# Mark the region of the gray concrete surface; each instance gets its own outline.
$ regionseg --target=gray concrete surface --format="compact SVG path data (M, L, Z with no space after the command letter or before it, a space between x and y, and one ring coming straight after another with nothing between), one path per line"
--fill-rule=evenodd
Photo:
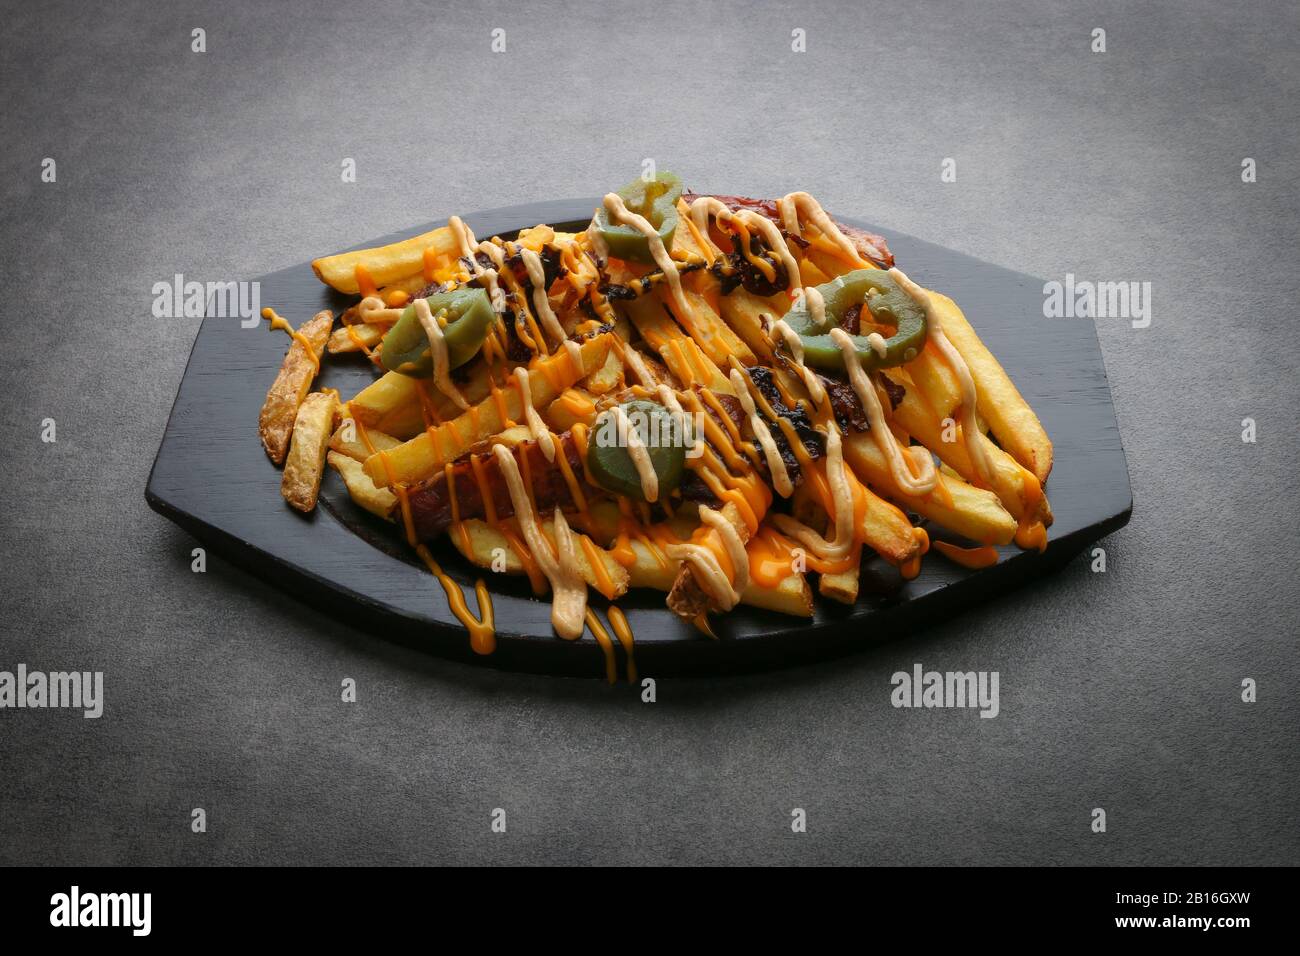
M0 669L103 669L107 705L99 721L62 711L0 710L0 863L815 863L1297 863L1297 438L1296 251L1300 9L1294 3L829 3L525 4L6 3L0 53L3 88L3 291ZM596 192L630 179L646 156L704 188L768 195L803 186L828 205L1034 275L1152 282L1154 324L1097 321L1133 477L1134 521L1106 542L1107 573L1079 561L1053 578L903 642L825 665L745 679L664 682L648 706L626 688L467 669L392 647L315 614L219 559L191 574L189 538L145 507L144 484L197 324L150 316L151 285L178 272L198 280L251 278L455 208L473 209ZM1001 715L892 709L889 676L913 665L1001 672ZM339 703L341 678L357 679L359 703ZM808 811L808 833L791 833L791 808ZM1258 161L1258 183L1241 183L1242 157ZM1106 29L1108 53L1089 52L1093 27ZM489 832L494 807L507 809L507 834ZM1089 832L1092 808L1107 810L1107 833ZM357 160L358 182L340 183L342 158ZM207 810L208 832L191 833L191 808ZM957 159L958 182L939 182L944 157ZM40 182L42 158L57 160L57 183ZM791 53L791 29L807 30L807 53ZM1242 679L1258 681L1258 703L1240 701ZM57 444L39 440L43 418L57 420ZM1258 443L1240 441L1244 417L1257 420ZM494 27L506 29L506 53L489 52ZM206 29L207 53L190 52L194 27Z

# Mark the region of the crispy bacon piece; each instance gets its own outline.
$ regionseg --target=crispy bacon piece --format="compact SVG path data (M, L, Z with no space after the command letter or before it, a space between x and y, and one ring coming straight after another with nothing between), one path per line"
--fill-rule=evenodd
M831 215L832 220L853 244L864 258L883 268L888 268L894 266L894 258L888 247L884 237L853 226L846 225ZM782 223L776 200L712 194L715 198L733 210L748 209L769 218L780 227ZM682 197L688 204L703 195L687 192Z

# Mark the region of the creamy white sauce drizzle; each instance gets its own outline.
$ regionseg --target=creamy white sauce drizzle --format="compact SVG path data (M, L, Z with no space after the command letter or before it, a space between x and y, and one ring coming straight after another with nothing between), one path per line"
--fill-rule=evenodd
M819 558L826 560L838 560L848 556L856 537L854 522L855 504L843 457L841 436L834 420L827 423L827 451L825 459L826 475L831 491L833 513L834 539L829 541L791 516L778 514L771 516L779 529L800 541Z
M778 208L786 232L796 236L802 236L799 219L800 214L808 221L812 223L853 262L864 267L871 265L864 261L857 247L841 231L826 213L817 200L805 191L795 191L778 200ZM878 250L871 246L871 250L875 258L882 258Z
M884 358L887 353L887 343L883 336L878 333L873 331L866 336L868 344L879 357Z
M578 569L574 544L570 529L559 508L555 509L553 523L555 538L555 554L539 526L514 457L504 446L496 445L493 450L501 473L506 481L513 508L531 555L551 584L553 594L551 620L557 635L570 640L580 637L584 631L587 591Z
M789 497L793 492L793 483L789 477L787 469L766 423L758 413L755 403L750 393L748 377L737 369L732 369L729 377L737 396L749 418L752 429L763 451L771 476L774 489L783 497Z
M658 500L658 479L647 450L636 430L631 424L622 405L616 405L609 411L615 422L619 442L627 451L637 471L645 501L652 503Z
M991 470L977 419L977 392L968 365L947 337L943 329L941 317L933 306L928 293L917 285L899 269L891 268L888 274L924 309L927 320L927 340L933 342L950 366L957 377L962 398L961 413L961 425L964 443L975 471L987 488L992 486Z
M735 221L759 233L769 248L777 256L787 273L791 289L802 285L799 267L786 242L773 222L765 216L749 209L740 209L733 212L726 204L712 196L701 196L689 205L690 216L701 238L715 250L721 252L708 236L708 220L711 215L722 223Z
M627 225L646 237L652 257L663 273L670 287L674 302L681 311L683 320L693 319L694 313L684 294L678 269L668 252L656 229L643 217L627 208L623 199L616 193L609 193L603 198L604 207L611 221Z
M928 493L936 486L938 475L929 452L922 448L919 453L907 450L907 456L887 423L879 396L874 385L861 366L851 336L840 328L833 328L829 334L840 350L852 384L869 419L871 436L888 462L892 476L900 491L907 495L918 496ZM914 475L908 465L910 459L919 473Z
M688 434L688 420L686 414L675 393L667 384L658 384L657 389L657 394L664 406L668 408L678 425L679 435L684 436ZM693 444L686 457L693 460L703 456L703 438L696 432L692 433Z
M499 286L497 269L501 267L503 261L500 250L491 242L478 243L471 229L457 216L452 216L448 223L456 239L461 257L468 260L471 273L476 277L486 278L488 285L489 295L493 310L498 313L505 312L505 297ZM484 251L495 263L496 269L485 269L477 262L476 251Z
M401 317L402 309L388 308L379 296L367 296L360 301L357 306L357 314L361 321L368 324L389 324L394 323Z
M815 372L804 365L804 358L802 340L783 319L779 319L771 325L771 332L781 335L789 350L794 364L802 376L806 388L815 405L820 405L825 401L826 393L823 385Z
M545 282L544 266L536 252L525 247L520 247L520 254L532 286L532 295L534 307L546 328L557 341L565 339L566 334L558 318L550 304Z
M449 398L461 409L468 409L469 404L450 379L449 355L443 331L437 320L432 314L426 298L419 298L414 301L415 313L429 341L433 380L440 391Z
M621 337L615 336L615 340L624 364L631 369L641 384L646 387L654 387L656 383L654 378L637 350L629 343L624 342Z
M826 323L826 315L824 298L817 287L804 287L801 291L807 306L811 318L817 329L823 328Z
M577 378L582 378L585 373L585 368L580 343L571 339L565 339L563 345L574 368Z
M668 546L665 551L670 558L683 561L691 565L695 573L696 580L721 611L730 611L739 601L740 595L721 567L716 554L708 548L695 543L679 543ZM723 535L715 522L719 520L730 526L725 517L706 506L701 506L699 510L701 521ZM747 580L748 564L742 543L740 552L745 559L739 563L733 559L737 576L741 574L742 564ZM734 554L727 539L723 537L723 542L730 556ZM735 530L731 528L732 534L739 540Z
M533 405L528 369L519 365L513 372L519 391L526 422L533 437L548 462L554 462L556 449L549 430Z

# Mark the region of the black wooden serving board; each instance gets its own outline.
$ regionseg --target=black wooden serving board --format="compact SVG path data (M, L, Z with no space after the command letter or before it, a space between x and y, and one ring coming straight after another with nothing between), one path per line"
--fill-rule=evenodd
M203 319L145 493L150 505L217 551L317 608L393 640L449 657L511 669L593 677L605 675L604 654L590 633L571 643L551 632L549 600L532 598L523 581L489 573L498 633L497 651L486 658L472 653L465 630L449 611L444 591L403 544L398 530L354 507L337 475L327 469L318 510L306 517L289 508L279 495L280 471L266 458L256 430L260 406L284 356L288 339L265 325L244 329L237 318ZM862 596L851 608L819 599L811 621L743 607L713 619L716 642L685 625L664 607L664 594L635 590L619 601L634 631L636 665L642 675L699 674L767 668L837 653L911 631L1065 563L1091 542L1128 522L1132 504L1127 469L1096 334L1090 320L1043 318L1043 282L909 236L846 220L885 235L902 269L923 285L947 293L957 302L1042 420L1055 446L1055 466L1046 488L1056 517L1045 554L1001 547L1001 563L980 571L966 571L932 551L917 578L907 583L879 559L864 560ZM298 325L324 307L339 313L350 301L325 288L305 264L261 278L261 299ZM598 201L594 198L530 204L463 216L478 236L503 235L543 222L557 225L586 223ZM374 378L365 360L326 356L319 386L337 387L345 398ZM446 571L462 585L473 610L473 581L481 574L446 546L433 549ZM428 230L430 224L355 247L380 245ZM619 675L626 674L622 650L617 651Z

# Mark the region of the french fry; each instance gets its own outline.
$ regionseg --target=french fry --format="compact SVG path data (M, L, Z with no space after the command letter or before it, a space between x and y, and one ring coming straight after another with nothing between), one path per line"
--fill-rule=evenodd
M847 435L843 445L845 458L860 478L898 505L932 520L942 526L983 544L1006 544L1013 538L1017 527L1016 521L1002 506L998 498L993 492L978 488L940 472L937 481L944 487L921 498L913 498L899 492L891 474L889 466L870 433Z
M456 460L471 446L502 430L506 425L502 412L513 422L524 415L519 389L511 387L483 400L455 418L439 426L422 432L391 451L370 456L365 463L366 472L377 485L388 487L394 483L409 483L428 477L447 463ZM604 333L588 340L581 345L582 368L576 368L567 351L562 350L540 361L529 373L529 388L534 407L545 407L566 388L603 364L611 346L612 333Z
M496 570L504 566L505 573L523 573L524 566L504 534L478 518L464 521L464 533L453 527L449 533L450 539L463 556L478 567ZM583 534L574 531L576 565L584 581L611 601L626 593L629 585L629 572L606 551L598 546ZM554 547L554 520L549 518L538 522L542 531ZM593 567L592 557L599 563Z
M397 504L396 496L388 489L376 487L364 471L361 462L350 456L336 451L328 451L327 458L329 465L335 469L343 480L351 497L359 506L381 518L391 521L393 511Z
M794 616L811 617L813 598L811 589L804 574L795 572L775 587L768 588L751 581L741 593L741 603ZM634 538L629 545L636 559L628 569L630 587L642 587L665 592L672 588L680 573L680 561L664 556L661 548L658 555L651 552L642 541Z
M319 258L312 262L313 271L322 282L345 294L357 294L360 290L357 282L356 265L362 264L377 287L387 287L423 272L425 251L432 248L434 256L455 256L457 247L455 238L450 227L444 227L385 246L360 250Z
M709 359L692 338L685 333L653 297L646 296L639 299L619 303L643 338L659 355L664 364L682 384L687 386L699 384L721 394L733 394L730 382L714 362Z
M282 477L281 494L292 507L306 514L314 509L319 491L330 434L338 405L334 392L315 392L306 397L297 412L293 429L291 444Z
M369 446L360 436L360 428L352 418L344 417L330 440L329 446L332 451L353 459L361 464L372 453L371 446L376 450L387 450L401 444L401 440L386 433L367 427L364 438L369 440Z
M952 474L968 482L975 481L975 470L964 440L944 441L944 426L942 420L927 404L919 386L898 371L891 369L890 377L905 384L904 398L893 411L893 418L919 442L937 455L952 470ZM1007 511L1017 520L1023 516L1025 499L1032 496L1025 485L1025 472L1010 455L981 434L979 438L990 466L992 488ZM1046 496L1036 492L1032 497L1036 502L1033 516L1049 527L1052 522L1052 514ZM958 424L952 423L953 435L957 435Z
M318 371L318 365L333 322L333 312L324 310L302 325L298 332L310 345L310 350L296 337L292 340L278 374L267 395L259 415L259 431L262 443L268 455L277 465L283 463L288 450L296 415Z
M721 299L721 313L724 320L746 343L754 353L758 361L765 365L771 365L773 353L773 343L764 329L763 316L767 315L774 319L782 317L788 309L788 300L782 302L783 295L760 297L741 287Z
M586 390L594 395L603 395L618 386L623 379L623 364L616 350L612 348L601 367L591 374L587 376L583 383Z
M328 342L328 351L332 354L352 353L377 347L388 330L388 327L363 323L357 323L337 329L330 335Z
M544 419L553 430L560 432L570 430L574 424L581 422L589 425L594 420L597 410L596 397L582 388L568 388L549 405L543 414Z
M711 361L721 368L728 368L730 356L735 356L742 364L751 365L756 361L753 351L723 320L705 296L689 288L683 288L683 296L690 308L688 312L681 309L668 288L661 286L656 289L654 295L665 308L676 318L679 325L684 329Z
M997 360L982 342L955 302L942 294L931 292L930 296L933 306L941 311L943 327L946 335L967 363L976 386L979 409L1000 445L1042 482L1046 482L1053 464L1053 446L1041 423Z
M424 432L426 428L424 402L439 419L446 420L460 415L460 409L434 386L431 379L420 379L389 371L359 392L348 404L356 418L369 428L373 428L405 440ZM468 368L468 379L457 386L468 402L480 402L491 394L491 371L485 362L477 361ZM514 368L512 363L506 366L507 370Z

